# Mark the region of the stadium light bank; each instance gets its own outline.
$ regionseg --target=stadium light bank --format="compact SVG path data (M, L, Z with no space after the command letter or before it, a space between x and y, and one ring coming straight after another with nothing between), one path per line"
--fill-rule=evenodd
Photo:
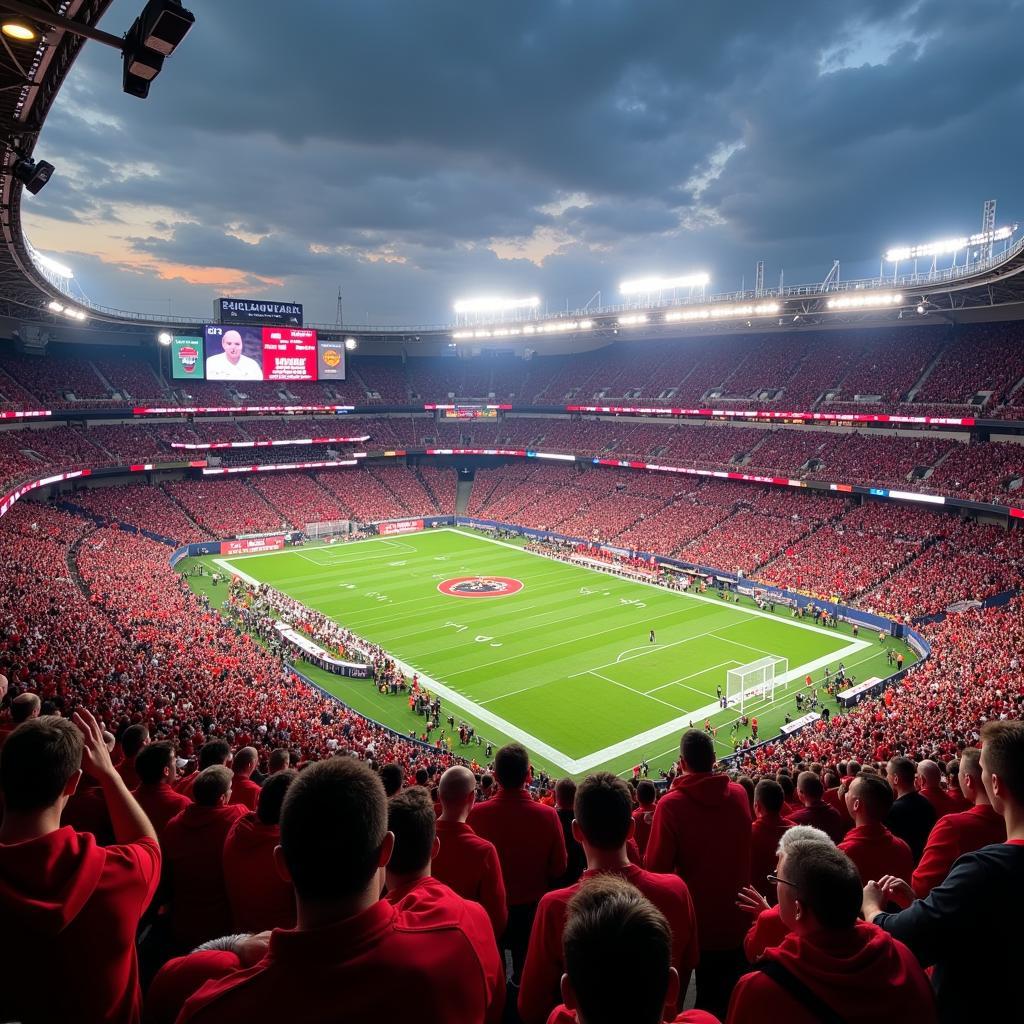
M619 290L622 295L647 295L684 289L706 288L710 282L709 274L701 272L672 277L662 277L656 276L626 280L620 283Z
M486 297L456 300L453 306L454 312L459 315L504 313L522 309L536 309L540 304L540 299L536 295L531 297L514 299L495 297Z
M455 331L452 335L453 340L457 341L485 339L558 334L592 330L594 326L593 319L571 320L562 319L532 324L527 324L521 327L502 327Z
M896 263L908 260L954 254L963 249L975 246L981 246L1008 239L1013 235L1016 225L977 233L973 235L948 238L913 246L894 247L885 252L884 259L888 262Z

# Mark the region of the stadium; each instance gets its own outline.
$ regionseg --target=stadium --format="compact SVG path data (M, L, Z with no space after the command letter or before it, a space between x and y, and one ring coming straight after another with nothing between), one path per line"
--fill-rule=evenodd
M273 286L205 297L213 312L161 315L91 302L73 268L29 242L27 202L61 171L43 160L47 119L84 46L121 50L126 94L172 89L173 51L190 46L204 23L174 0L151 0L123 38L100 29L109 2L0 3L3 25L0 284L0 895L3 962L17 967L0 985L0 1019L112 1021L359 1020L412 1010L428 1021L752 1021L774 1013L796 1021L944 1021L1007 1012L1010 968L1024 953L1013 919L1024 891L1023 575L1024 569L1024 229L983 196L959 215L959 235L880 244L877 269L849 277L838 260L810 282L770 284L759 260L751 289L724 290L694 265L622 280L617 295L554 311L538 296L514 293L456 300L444 324L347 322L321 323ZM954 952L972 935L984 957Z

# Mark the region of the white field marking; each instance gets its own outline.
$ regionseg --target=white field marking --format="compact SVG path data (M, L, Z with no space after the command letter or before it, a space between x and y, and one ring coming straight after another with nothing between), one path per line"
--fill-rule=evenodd
M547 680L547 681L535 684L512 691L512 692L503 694L497 697L487 699L479 702L481 707L491 703L509 698L528 691L550 684L554 680Z
M635 690L628 685L596 672L591 672L590 674L611 684L626 690L639 696L645 697L649 699L678 711L682 711L678 706L644 692Z
M260 582L237 567L233 566L232 562L226 559L216 558L213 562L232 575L240 577L248 584L259 587Z
M567 563L588 572L614 580L618 579L638 585L651 587L663 593L674 594L681 598L712 604L740 614L781 622L789 626L829 636L836 635L834 630L801 622L783 619L772 613L741 607L733 603L726 603L720 598L712 598L686 591L671 591L658 584L639 579L617 577L573 563ZM507 547L525 554L550 560L547 556L539 552L530 551L513 544L490 537L478 537L461 529L448 527L443 530L489 543Z
M654 653L658 650L666 650L672 647L681 645L706 636L715 635L717 639L726 639L716 636L719 631L745 624L741 620L722 626L717 626L712 629L699 633L671 643L655 646L632 648L623 653L629 654L633 651L642 651L633 658L627 658L623 663L621 653L615 661L593 667L597 669L606 668L636 660L648 653ZM584 675L594 670L588 669L575 675Z
M673 685L678 685L684 683L687 679L694 678L703 674L726 666L741 665L741 662L730 660L709 667L700 671L679 678L658 686L650 690L643 692L650 694Z

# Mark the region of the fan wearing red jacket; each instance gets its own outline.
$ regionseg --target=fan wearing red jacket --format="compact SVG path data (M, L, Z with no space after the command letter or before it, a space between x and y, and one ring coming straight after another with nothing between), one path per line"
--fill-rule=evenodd
M730 1001L727 1024L762 1024L766 1021L784 1021L788 1024L818 1024L833 1018L851 1024L933 1024L937 1020L934 997L924 972L909 949L876 926L858 920L862 894L861 880L852 861L841 851L818 842L799 841L788 845L777 870L780 917L790 930L781 945L767 949L753 971L740 978Z
M657 804L645 861L648 871L676 874L685 881L694 900L700 940L700 964L697 969L697 1006L723 1016L730 991L746 963L741 949L748 921L735 902L737 892L750 883L751 857L751 813L746 791L722 774L712 774L715 762L713 740L697 729L686 730L681 739L679 767L680 773L665 796Z
M150 742L150 736L148 728L144 724L138 723L129 726L123 733L120 739L120 746L123 758L116 768L129 790L134 790L139 784L140 780L136 770L135 764L137 756Z
M261 786L251 780L251 776L258 766L258 751L253 747L247 746L240 749L234 756L232 763L233 775L230 795L227 803L243 805L248 811L255 811L259 800Z
M160 850L154 829L113 766L99 724L84 708L70 720L49 716L31 719L11 732L0 755L0 779L6 810L0 832L0 951L4 982L0 987L0 1019L35 1024L75 1020L116 1024L134 1024L140 1019L141 1005L135 937L139 922L156 889L160 872ZM112 821L116 845L99 847L94 836L59 825L62 811L81 778L83 768L98 782Z
M1006 828L1004 818L994 810L982 781L980 762L981 751L978 747L964 750L959 763L958 780L963 797L970 804L970 809L946 814L938 819L929 835L923 854L910 880L916 898L923 899L946 878L955 861L961 856L991 844L1006 842ZM906 881L907 876L892 872Z
M876 775L861 773L851 783L846 796L846 802L855 824L838 846L854 863L864 884L887 875L895 875L900 878L908 878L913 871L914 861L909 845L903 840L893 835L883 823L891 808L894 798L892 790L887 781Z
M231 911L224 879L223 854L225 839L235 821L246 813L244 806L227 804L231 783L231 771L224 766L214 765L200 772L193 786L194 801L170 821L164 829L162 845L165 860L163 886L169 903L171 931L176 950L184 952L207 940L227 934L231 931Z
M468 822L475 832L492 843L497 850L505 883L508 908L508 923L500 943L512 956L513 978L517 984L521 973L537 903L567 868L567 857L562 826L557 813L553 808L534 801L525 788L529 774L529 757L524 747L514 743L500 748L495 756L494 773L499 785L498 792L485 802L479 803L471 811Z
M295 923L295 900L293 886L279 875L274 862L274 851L280 841L279 820L284 797L298 773L292 769L270 775L261 789L256 811L248 813L233 822L225 840L223 850L223 871L234 931L256 933L276 927L291 928Z
M435 825L439 847L432 860L431 874L464 898L480 903L488 913L496 938L503 934L508 916L504 882L497 851L493 844L477 835L467 822L476 798L476 778L468 768L456 765L447 769L442 776L438 788L442 812Z
M226 740L215 738L204 743L200 749L198 757L198 770L178 779L175 788L184 795L192 800L192 789L200 773L208 767L219 765L228 766L231 761L231 749Z
M367 765L353 758L334 758L305 768L287 791L281 816L281 844L275 856L278 870L294 883L297 905L297 928L271 932L266 958L244 970L236 953L223 953L222 976L205 983L184 1005L178 1024L251 1024L255 1021L280 1020L295 1024L372 1024L415 1019L440 1024L479 1024L499 1018L502 1007L491 986L490 952L473 946L480 928L471 934L451 904L424 891L395 905L379 898L385 869L393 851L394 837L387 829L387 802L380 779ZM174 975L189 972L191 956L167 964L161 973L173 984ZM481 923L491 943L490 927L481 911Z
M645 855L651 831L657 793L654 783L648 779L643 779L636 785L636 795L638 806L633 812L634 828L634 837L641 859Z
M673 962L674 935L667 919L639 890L615 874L603 873L588 879L586 875L568 905L562 945L566 972L559 981L563 1003L552 1012L547 1024L661 1024L665 1007L681 1001L683 989ZM701 1010L689 1010L674 1018L674 1024L719 1024L718 1018Z
M755 816L751 832L751 884L759 890L765 892L768 902L774 904L777 900L774 886L766 880L768 876L774 872L777 862L779 844L784 834L793 827L793 823L783 814L784 792L778 783L770 779L763 779L755 786L753 807Z
M166 825L191 802L188 798L173 789L176 776L176 758L173 744L165 740L146 745L135 758L135 771L140 781L133 794L153 824L158 837L162 839Z
M543 1024L559 999L559 981L564 971L562 939L569 902L587 880L606 873L620 877L634 886L656 906L669 922L672 938L672 964L683 992L698 961L698 934L693 903L685 882L672 874L655 874L629 863L626 846L633 829L631 792L625 781L609 773L597 773L584 780L577 789L574 805L573 833L584 849L587 866L579 883L547 894L540 901L531 934L518 1002L520 1014L525 1024ZM673 1003L665 1009L675 1012Z

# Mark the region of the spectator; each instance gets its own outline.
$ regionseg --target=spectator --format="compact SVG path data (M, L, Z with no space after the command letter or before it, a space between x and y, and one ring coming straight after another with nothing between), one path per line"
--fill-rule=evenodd
M140 780L135 769L135 760L140 751L150 742L150 736L148 728L142 724L135 724L128 727L121 736L120 744L124 759L117 766L117 770L124 780L129 790L134 790L138 785Z
M911 878L911 885L917 898L924 899L934 887L942 883L959 857L992 844L1005 842L1006 838L1006 826L1003 817L994 810L982 781L979 747L971 747L962 752L958 769L958 783L964 798L969 803L970 809L945 815L937 821L930 834L921 859ZM906 880L907 875L893 871L893 875Z
M937 820L957 809L955 802L942 786L941 771L938 765L933 760L926 759L919 762L917 766L917 784L918 792L927 799L934 809Z
M753 807L755 818L751 830L751 883L754 887L765 891L771 904L778 902L774 885L767 881L767 877L775 871L780 840L787 830L793 827L793 822L782 814L784 795L781 786L773 780L763 779L755 785Z
M293 770L283 770L269 777L261 789L256 811L247 813L235 820L227 834L223 849L223 874L234 929L238 932L258 933L275 927L290 928L295 925L295 898L292 884L279 876L274 863L274 850L280 843L279 823L282 804L288 789L298 774Z
M915 865L920 861L928 836L936 820L936 813L931 803L915 789L916 767L908 757L893 757L888 763L888 780L897 797L886 819L886 824L892 833L905 841L911 849Z
M500 938L504 931L508 917L505 889L498 853L494 845L476 834L466 821L475 803L476 783L474 775L467 767L455 765L447 769L441 777L439 791L442 812L436 824L436 832L440 846L433 859L431 871L434 876L464 898L481 904L490 918L495 936Z
M683 734L680 745L679 775L669 791L657 804L645 862L648 871L676 874L685 881L694 899L700 943L700 963L697 969L697 1006L720 1016L724 1015L729 993L745 963L741 947L747 924L743 913L735 904L736 893L750 882L751 854L751 817L746 792L723 775L713 775L715 759L712 738L692 728Z
M913 857L907 843L893 835L883 824L893 805L893 795L889 784L879 776L861 773L852 782L846 796L846 801L855 826L838 846L853 862L857 868L863 884L890 874L900 878L908 878L913 870Z
M598 773L587 778L578 788L575 797L573 832L585 852L587 867L580 881L569 887L548 893L541 899L532 930L519 999L519 1012L525 1024L543 1024L559 1000L559 980L564 972L562 941L568 907L572 898L589 879L605 874L618 875L641 892L666 916L672 935L672 963L684 993L698 958L698 937L693 903L685 882L672 875L657 875L630 863L625 847L633 829L631 792L623 780L609 773ZM674 1002L665 1007L674 1016L675 1007Z
M841 1020L850 1024L929 1024L936 1020L934 1001L926 977L910 950L880 929L858 920L862 889L856 867L842 852L818 842L793 842L780 859L777 875L780 917L790 932L780 946L768 949L753 971L741 978L731 997L727 1024L743 1024L773 1020L796 1024L816 1024Z
M643 779L637 784L636 791L638 806L633 812L634 828L634 837L641 859L645 856L652 825L657 793L654 783L648 779Z
M14 697L10 704L10 720L0 724L0 747L2 747L8 735L23 722L40 715L41 707L41 701L37 693L25 692Z
M538 900L566 870L567 856L560 820L554 809L533 801L525 788L530 770L528 754L520 744L509 744L496 751L494 772L499 788L494 797L473 807L468 820L475 832L492 843L497 850L505 883L508 908L508 923L500 944L512 955L513 984L518 985Z
M200 773L208 767L219 765L226 766L231 762L231 746L224 740L217 737L204 743L200 750L198 760L198 770L179 780L177 788L185 795L192 799L192 788Z
M174 945L183 951L230 931L232 915L224 880L223 855L225 840L234 822L246 813L242 805L227 805L232 778L230 770L222 765L213 765L200 772L193 786L193 801L165 826L162 843L165 861L164 884L170 909L170 922Z
M234 805L241 805L250 811L254 811L257 807L260 795L260 786L252 780L251 776L258 766L258 752L254 747L246 746L239 750L235 755L232 763L233 773L230 795L228 803Z
M940 1021L993 1020L1005 1016L1009 988L1024 956L1024 936L1019 925L1024 913L1024 753L1024 724L1019 721L991 721L982 726L981 778L994 810L1005 818L1007 840L964 855L954 865L946 879L926 896L895 915L882 912L887 898L913 898L907 882L889 877L868 884L864 889L863 916L910 947L924 967L934 967L931 976L936 995Z
M778 904L771 905L755 884L741 889L737 896L737 906L756 917L744 940L744 952L748 961L757 962L768 948L780 945L790 931L781 918ZM794 825L782 834L777 847L777 862L792 844L805 841L821 843L829 847L835 846L830 837L821 830L808 826ZM772 877L776 877L777 865L773 865ZM775 883L770 883L776 889Z
M84 1020L128 1024L139 1021L142 1007L134 940L138 924L156 889L160 871L160 851L154 829L114 768L98 724L89 711L82 709L70 721L49 716L26 722L11 734L0 756L0 781L6 810L0 830L0 954L5 980L0 987L0 1018L33 1024L61 1020ZM98 782L110 813L117 845L98 847L93 836L60 825L62 809L81 778L82 767Z
M273 1020L332 1020L343 1014L346 1024L373 1024L410 1019L465 1024L496 1020L501 1013L500 978L495 978L488 947L475 948L461 918L445 903L432 903L428 895L395 906L379 898L383 870L391 857L394 837L387 829L387 802L378 775L355 759L335 758L308 767L289 788L281 814L281 845L275 857L281 871L293 880L297 901L297 927L292 930L274 930L269 937L269 956L246 970L226 970L221 978L206 983L186 1004L179 1019L182 1024L245 1024ZM164 968L171 973L188 971L187 957Z
M555 883L559 888L573 885L580 877L586 867L586 859L582 846L574 837L572 827L574 816L573 808L576 792L576 783L570 778L562 778L556 783L554 791L555 806L562 828L567 854L567 867L565 871Z
M562 1004L552 1013L549 1024L661 1024L665 1005L675 1005L682 997L682 986L672 959L673 934L665 916L633 886L613 875L604 874L586 881L568 904L562 955L567 968L560 985ZM690 1010L675 1017L675 1024L719 1024L717 1018L701 1010Z
M392 762L383 766L380 771L381 780L384 786L386 796L389 798L395 794L402 788L403 780L403 774L401 768L398 764Z
M823 800L824 788L820 776L811 771L805 771L800 773L797 779L797 795L802 805L801 809L791 814L790 819L794 824L809 825L825 831L836 844L842 839L845 829L841 814Z
M279 747L272 750L270 756L268 766L268 774L272 775L285 770L289 769L291 760L289 749Z
M176 756L173 744L166 741L147 744L135 757L135 772L139 780L134 796L151 821L158 837L162 839L166 826L172 818L188 806L190 799L172 789L176 776Z

